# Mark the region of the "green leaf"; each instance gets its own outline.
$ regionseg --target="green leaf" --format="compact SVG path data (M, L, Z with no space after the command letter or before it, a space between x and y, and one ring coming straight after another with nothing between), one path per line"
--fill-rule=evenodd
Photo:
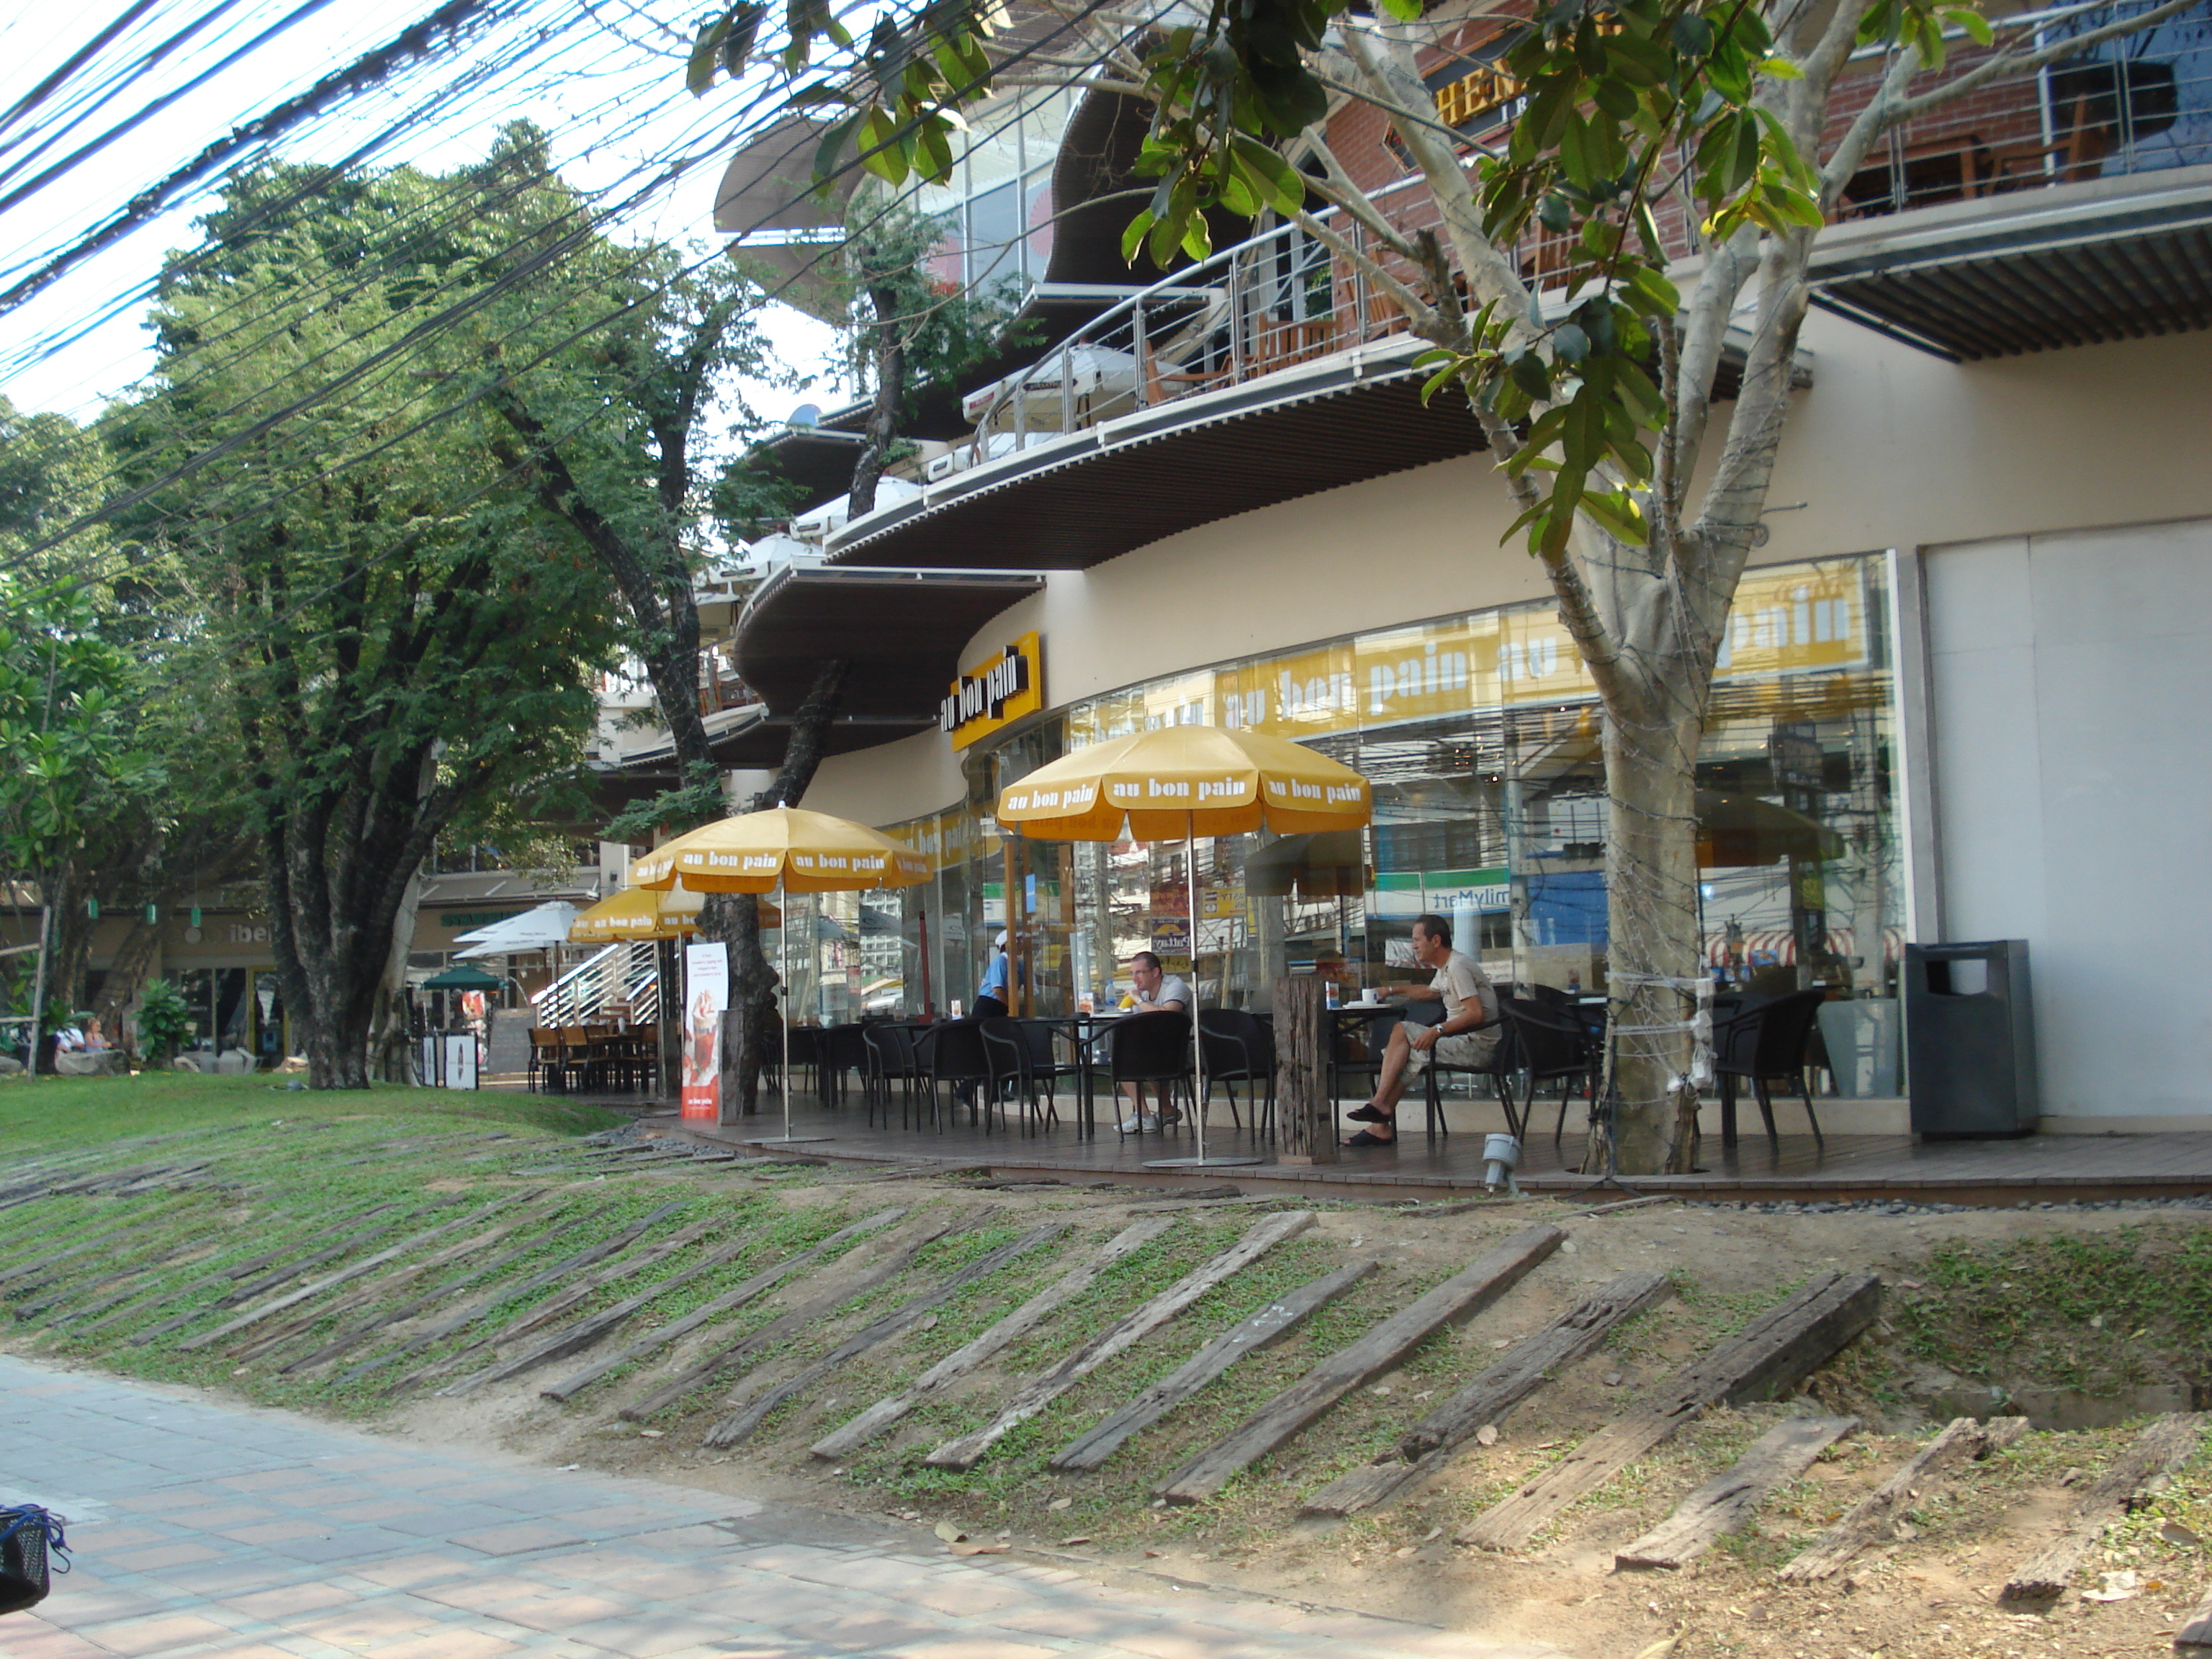
M826 192L832 185L839 168L842 152L855 130L866 118L866 112L860 112L849 116L830 126L824 133L817 146L813 168L817 190Z
M910 170L906 158L894 140L898 127L890 114L880 106L871 106L862 117L856 137L861 167L895 185L903 183Z
M1711 25L1704 18L1694 14L1686 14L1676 18L1671 25L1669 37L1676 49L1686 58L1702 58L1711 51L1715 37Z
M1533 401L1547 400L1553 394L1548 371L1540 358L1532 352L1523 351L1508 363L1508 372L1513 380Z
M1252 137L1239 133L1231 138L1231 153L1249 179L1262 189L1267 204L1280 214L1296 213L1304 204L1306 186L1297 169L1279 152Z
M1571 183L1586 193L1593 190L1598 175L1592 151L1592 138L1587 124L1578 112L1569 112L1559 139L1559 160Z
M1649 531L1639 506L1624 492L1609 492L1583 495L1579 504L1581 512L1620 541L1634 545L1644 545L1649 541Z
M702 95L712 88L719 52L732 27L732 15L726 14L702 26L697 33L687 63L686 86L695 97Z
M1434 371L1423 386L1420 395L1422 403L1426 405L1438 391L1459 380L1461 375L1461 364L1455 359L1446 362Z
M1990 22L1980 10L1972 7L1951 7L1944 9L1941 15L1947 24L1961 29L1978 45L1985 47L1994 44L1994 34Z
M1582 328L1571 321L1561 325L1552 337L1554 353L1560 361L1571 364L1580 364L1588 355L1591 346L1589 337Z

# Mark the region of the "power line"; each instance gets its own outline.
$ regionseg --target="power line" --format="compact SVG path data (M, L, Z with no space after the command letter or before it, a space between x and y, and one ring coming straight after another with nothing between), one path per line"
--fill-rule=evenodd
M552 266L580 243L571 236L556 244L551 258L542 258L532 265L509 274L490 290L478 294L410 331L399 345L403 347L425 340L440 329L452 325L459 318L471 313L523 276ZM58 536L48 538L26 556L26 559L59 544L71 536L186 475L191 471L207 465L236 447L236 434L228 441L214 446L188 464L143 489L108 501L94 513L87 515ZM389 347L337 381L320 388L249 428L249 432L270 432L278 423L331 397L349 384L359 382L367 370L376 368L398 354ZM434 410L397 438L373 446L368 451L341 459L322 475L326 477L356 465L399 441L428 428L441 420L449 418L482 395L478 393ZM634 304L592 320L545 349L532 363L520 371L525 374L633 308ZM672 159L658 177L650 180L617 209L629 206L652 193L661 182L697 164L701 158L696 154ZM271 509L284 498L281 496L264 501L225 521L234 525ZM720 257L719 250L706 259L684 266L667 278L659 291L665 291L666 285L697 270L711 259ZM765 99L757 95L749 106L750 112L757 112ZM538 319L527 318L511 333L518 333ZM1025 51L1034 52L1045 43L1031 43ZM792 147L794 151L811 138L803 138ZM718 147L729 142L726 137L716 140ZM642 169L632 169L633 179ZM471 500L481 492L471 492ZM847 162L847 168L857 163Z

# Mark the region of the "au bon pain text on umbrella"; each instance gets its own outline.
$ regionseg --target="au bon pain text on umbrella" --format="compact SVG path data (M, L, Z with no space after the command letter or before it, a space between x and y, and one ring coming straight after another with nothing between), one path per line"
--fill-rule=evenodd
M780 906L786 893L860 890L913 885L929 878L927 859L871 828L835 816L781 806L718 820L665 843L632 866L632 883L640 889L666 890L680 884L694 891L757 894L775 890ZM790 1012L787 997L781 1000L783 1143L827 1139L792 1134L789 1049ZM778 979L787 987L787 928L778 927Z
M678 882L695 891L759 894L776 890L811 893L902 887L927 879L930 871L926 858L869 827L831 815L780 806L716 821L666 842L632 866L633 884L663 890Z
M1197 836L1244 833L1266 828L1284 835L1358 829L1372 817L1372 793L1364 775L1299 744L1251 732L1203 726L1175 726L1111 740L1066 755L1000 792L995 816L1000 826L1034 838L1096 842L1185 840L1194 1000L1198 937L1194 842ZM1258 1158L1208 1158L1206 1150L1205 1085L1197 1006L1191 1015L1199 1155L1195 1159L1148 1160L1148 1168L1257 1164Z

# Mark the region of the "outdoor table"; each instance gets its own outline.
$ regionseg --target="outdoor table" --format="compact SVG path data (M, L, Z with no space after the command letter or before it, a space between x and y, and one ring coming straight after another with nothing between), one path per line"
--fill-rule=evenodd
M1109 1032L1114 1023L1121 1017L1121 1011L1103 1011L1088 1013L1030 1017L1065 1032L1073 1049L1079 1081L1078 1131L1079 1138L1094 1138L1097 1131L1093 1071L1095 1065L1093 1050L1097 1041Z

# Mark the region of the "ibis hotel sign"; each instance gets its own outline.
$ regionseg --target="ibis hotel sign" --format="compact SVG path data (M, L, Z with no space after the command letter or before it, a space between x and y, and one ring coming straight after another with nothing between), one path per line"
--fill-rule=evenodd
M963 749L1043 706L1041 637L1032 631L1008 644L1002 653L975 665L960 676L940 706L940 725L956 749Z

